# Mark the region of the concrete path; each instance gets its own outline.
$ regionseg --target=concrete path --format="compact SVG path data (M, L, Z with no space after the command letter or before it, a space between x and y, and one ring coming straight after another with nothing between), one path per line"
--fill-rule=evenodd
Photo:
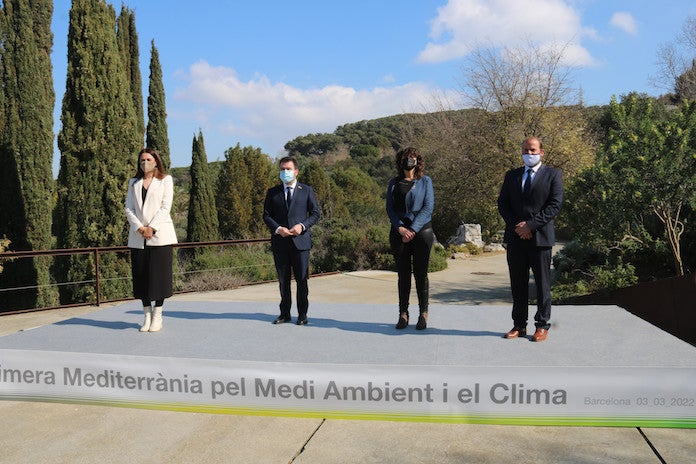
M335 420L188 413L61 404L0 401L0 463L237 463L494 463L512 461L519 463L696 463L696 434L693 430L584 427L544 427ZM504 253L450 261L446 271L431 274L431 303L435 305L492 306L509 305L509 289ZM394 306L391 324L396 322L396 276L391 272L369 271L318 277L310 280L310 319L317 316L322 303L334 305L352 302ZM102 308L78 308L0 317L0 336L0 343L20 331L77 319L102 317L99 312L115 306L109 305ZM187 302L204 301L213 306L226 302L258 302L265 308L274 307L277 300L277 284L270 283L226 291L177 295L168 303L175 310ZM690 359L692 352L671 338L667 344ZM491 332L509 330L510 321L504 318ZM486 341L507 349L506 342L490 336ZM546 347L557 346L552 328ZM554 333L573 333L572 328L564 325ZM137 315L129 313L134 320L124 321L129 327L137 322ZM605 350L611 348L611 340L601 340ZM134 306L132 301L114 309ZM580 337L569 345L583 343ZM670 336L660 331L660 338Z

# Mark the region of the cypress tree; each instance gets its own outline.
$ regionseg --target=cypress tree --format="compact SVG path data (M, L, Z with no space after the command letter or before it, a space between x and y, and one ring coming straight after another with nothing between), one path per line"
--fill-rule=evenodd
M267 155L263 154L260 148L254 148L250 146L242 148L238 144L233 148L229 148L225 153L225 159L219 176L216 200L220 232L223 237L229 239L235 239L256 237L264 235L267 230L262 218L265 196L268 188L276 182L280 182L275 174L277 169Z
M53 35L50 28L53 9L51 0L6 0L2 3L0 27L2 36L0 54L2 81L0 127L0 161L2 174L0 178L0 237L5 236L9 239L13 250L30 250L51 249L53 242L51 229L54 183L52 173L53 139L53 110L55 101L50 56L53 44ZM49 258L20 259L7 263L1 278L3 287L28 286L27 290L3 295L0 306L15 309L54 306L57 302L57 289L51 286Z
M54 219L58 244L62 248L121 245L126 244L127 230L124 209L127 181L135 173L137 154L141 145L127 77L119 55L116 39L116 15L114 9L102 0L72 0L68 38L68 63L66 89L62 104L62 129L58 136L58 146L61 152L60 169L58 179L58 202ZM128 261L125 256L109 253L100 255L100 277L104 283L102 290L104 298L124 297L130 294L130 285L126 276L130 275ZM60 265L60 276L66 283L94 279L92 256L77 255L66 259ZM60 296L65 301L84 301L94 295L93 285L65 287Z
M135 22L135 13L123 4L117 22L117 40L121 57L126 73L129 78L130 86L137 124L138 133L141 141L144 141L145 128L142 89L142 80L140 68L138 37Z
M152 40L151 45L150 75L149 82L149 93L147 101L148 105L147 111L148 119L146 134L146 145L158 151L166 168L170 168L170 150L166 117L166 106L162 72L160 63L158 50L155 46L154 40Z
M198 137L194 136L192 144L192 162L190 166L191 187L190 185L187 230L187 242L209 241L218 240L218 222L217 211L215 207L214 182L211 177L204 144L203 133L199 130Z

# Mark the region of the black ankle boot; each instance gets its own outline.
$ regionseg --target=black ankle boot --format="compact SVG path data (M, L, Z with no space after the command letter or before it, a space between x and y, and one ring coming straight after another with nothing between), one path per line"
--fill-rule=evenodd
M399 314L399 318L397 323L395 327L397 329L403 329L407 327L408 325L409 320L409 316L407 312L402 312Z
M418 321L416 326L416 330L423 330L427 328L427 315L428 315L427 311L420 313Z

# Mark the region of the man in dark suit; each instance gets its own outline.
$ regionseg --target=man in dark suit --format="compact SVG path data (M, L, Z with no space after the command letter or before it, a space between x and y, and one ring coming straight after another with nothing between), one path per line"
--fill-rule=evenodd
M272 323L277 324L291 322L291 278L293 273L297 284L297 304L298 314L297 325L307 325L309 261L311 242L310 228L318 221L320 213L313 189L309 186L298 182L297 177L299 173L297 161L294 157L286 156L279 161L281 183L269 189L265 198L263 218L271 233L271 245L278 277L281 297L280 305L280 316Z
M555 242L554 217L560 212L563 196L562 174L560 170L547 166L541 162L544 152L541 140L535 137L528 137L522 144L524 166L507 172L498 198L498 209L505 222L504 242L506 246L513 302L512 315L514 326L504 337L513 338L525 336L528 316L528 298L529 268L533 272L537 295L537 311L534 318L536 328L532 341L542 341L546 339L550 325L551 305L550 283L551 279L551 250Z

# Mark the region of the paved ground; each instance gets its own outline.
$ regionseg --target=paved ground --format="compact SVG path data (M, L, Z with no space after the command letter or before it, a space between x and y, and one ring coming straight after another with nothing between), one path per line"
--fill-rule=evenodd
M141 463L239 462L262 463L460 463L534 462L599 463L617 462L636 463L696 463L696 437L694 430L578 427L550 427L412 423L218 415L57 404L3 401L0 405L0 463ZM504 255L499 254L450 261L448 270L431 275L431 303L465 305L509 305L509 291ZM324 303L367 302L378 305L394 305L394 323L396 319L396 276L391 272L369 271L313 278L310 282L310 311ZM172 306L194 301L221 302L276 302L277 284L264 284L227 291L179 295L171 299ZM76 308L47 312L0 317L0 336L69 319L84 317L99 308ZM509 320L501 320L499 331L508 330Z

